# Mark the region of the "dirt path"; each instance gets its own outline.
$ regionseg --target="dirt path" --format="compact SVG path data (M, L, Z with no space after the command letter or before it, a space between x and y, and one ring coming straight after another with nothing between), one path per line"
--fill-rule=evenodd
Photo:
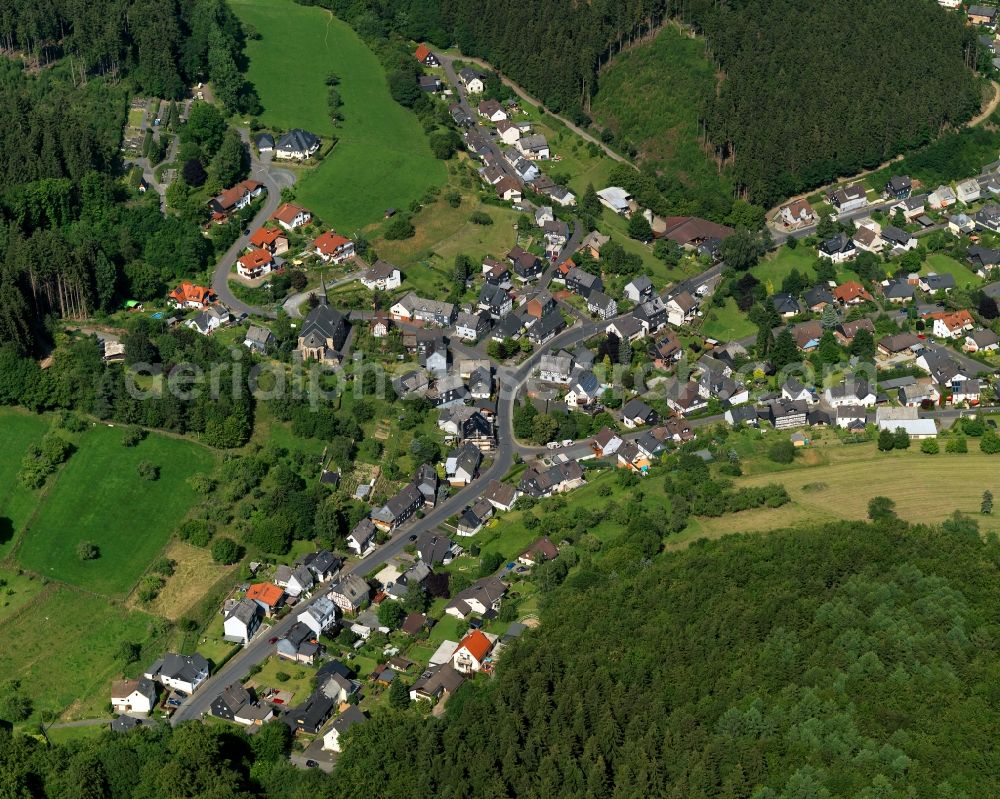
M770 221L782 206L816 193L823 193L845 182L854 182L883 169L903 159L904 155L900 154L870 169L862 171L850 176L845 176L823 186L815 188L786 199L766 213L766 218ZM1000 105L1000 83L991 80L992 96L980 112L961 127L976 127L989 118Z

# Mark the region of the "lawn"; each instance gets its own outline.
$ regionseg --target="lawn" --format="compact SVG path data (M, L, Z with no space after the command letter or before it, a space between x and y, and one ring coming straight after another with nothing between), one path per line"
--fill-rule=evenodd
M347 235L382 217L386 207L404 208L423 195L429 187L443 184L446 167L432 156L427 139L416 117L391 99L381 63L350 27L319 8L300 5L288 0L233 0L233 8L242 21L253 25L262 36L247 43L249 62L248 79L256 86L264 109L260 122L279 131L295 127L308 129L329 141L331 134L339 138L335 147L318 166L301 176L295 191L298 200L319 216L324 222ZM334 129L328 113L326 77L332 72L338 74L344 120Z
M794 249L782 247L751 269L752 274L768 288L769 293L774 293L780 291L783 279L794 269L808 275L811 279L815 276L813 265L817 259L816 251L809 247L801 246Z
M950 256L940 253L933 253L928 256L921 270L921 274L927 274L933 272L939 274L950 274L954 276L957 288L978 287L983 281L970 269Z
M3 431L3 446L0 450L0 558L4 557L10 549L16 533L28 519L37 501L36 493L23 488L19 484L17 478L22 460L30 444L39 443L50 425L47 419L19 410L5 408L0 410L0 427Z
M261 691L265 688L273 688L278 690L291 692L293 696L290 704L296 706L303 703L312 691L313 679L316 673L316 668L279 659L276 655L272 655L263 664L262 670L249 679L248 683L256 687ZM289 679L283 682L276 677L280 673L288 675Z
M59 713L68 710L67 717L78 717L97 704L107 703L106 695L111 680L121 674L121 664L115 658L121 641L145 642L149 640L153 618L141 613L129 611L108 600L64 586L50 585L25 611L0 623L0 635L7 644L0 648L0 672L5 678L22 680L22 691L33 700L36 713L43 710ZM151 659L159 653L144 649L142 657Z
M96 592L120 596L128 592L166 542L198 496L185 480L196 472L211 473L216 459L209 449L188 441L152 433L136 447L123 447L121 429L96 425L81 436L78 449L57 475L35 516L27 524L17 555L22 565L40 574L72 583ZM86 539L99 547L100 558L82 562L75 553L77 544ZM139 478L136 466L144 460L159 466L160 476L155 482Z
M722 308L711 306L706 310L701 328L701 332L706 336L724 342L756 334L756 329L744 313L740 311L732 297L727 297Z

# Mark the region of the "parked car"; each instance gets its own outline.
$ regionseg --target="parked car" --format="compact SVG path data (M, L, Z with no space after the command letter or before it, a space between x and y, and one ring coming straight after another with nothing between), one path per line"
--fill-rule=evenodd
M314 760L310 759L307 759L305 764L307 768L314 768L318 766L318 762Z
M566 439L561 442L562 447L569 447L573 445L574 441L571 439Z
M271 645L275 644L278 639L278 637L277 636L273 636L269 639L268 644Z
M557 449L561 446L559 442L554 441L546 443L546 447L549 449Z

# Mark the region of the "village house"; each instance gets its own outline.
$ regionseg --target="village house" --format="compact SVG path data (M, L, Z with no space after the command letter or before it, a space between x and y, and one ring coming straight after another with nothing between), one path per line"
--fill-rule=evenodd
M402 280L402 272L392 264L379 259L364 274L361 278L361 282L368 290L390 291L400 287Z
M191 319L185 322L185 326L197 332L202 335L209 335L217 329L224 326L231 324L233 320L232 314L225 307L218 305L214 305L203 311Z
M411 482L398 492L381 507L372 512L371 519L374 525L383 531L391 532L411 517L423 504L423 495Z
M425 44L421 43L416 49L415 54L417 61L425 66L432 67L436 67L440 65L439 59L437 57Z
M541 357L539 365L539 379L544 382L568 385L571 379L573 362L572 356L567 353L560 353L556 355L547 354Z
M209 677L209 663L200 653L186 656L168 652L164 657L158 660L144 672L144 678L159 682L166 688L183 691L190 695Z
M681 382L675 379L667 383L665 399L669 407L678 413L683 414L695 413L706 408L708 404L708 398L702 395L698 382L693 381Z
M515 506L520 493L514 485L496 480L492 480L482 496L497 510L506 511L512 510Z
M873 322L867 318L863 318L850 322L845 322L838 325L834 330L834 334L839 343L845 346L849 346L853 341L859 331L865 330L874 336L875 330Z
M950 186L942 184L937 187L927 198L928 205L933 209L942 210L954 204L957 200L955 193Z
M888 301L895 304L902 304L912 301L915 296L916 286L905 279L901 278L895 278L883 281L880 285L883 297Z
M623 293L625 298L635 304L647 301L653 299L654 293L654 288L652 282L648 276L642 275L630 281L624 288Z
M528 332L528 338L534 346L541 346L552 338L565 327L565 322L561 313L558 309L553 308L542 316L539 320L532 324Z
M865 207L868 203L866 192L864 186L859 183L836 189L830 193L827 198L831 205L837 210L838 214L845 214L858 209Z
M249 243L251 248L266 250L273 255L280 255L286 253L289 245L287 236L283 232L281 228L273 227L260 227L250 236Z
M565 399L567 406L574 409L587 407L593 403L603 394L604 388L592 370L580 370L571 381Z
M886 197L897 199L904 199L910 196L912 189L912 182L910 176L902 176L894 175L886 182L884 193Z
M493 576L479 579L469 587L457 593L448 604L445 609L445 613L459 619L467 619L473 612L481 616L490 610L499 611L502 598L506 594L507 586L499 577Z
M823 258L828 258L834 263L842 263L853 259L857 253L854 241L841 231L840 233L820 243L817 247L818 255Z
M481 100L477 109L478 115L494 123L507 120L508 116L499 102L493 99Z
M271 272L276 266L275 259L267 249L255 249L237 258L236 270L239 275L246 279L254 279L259 278Z
M337 615L337 607L332 600L325 596L320 596L300 613L297 620L308 628L318 637L335 624Z
M644 425L653 425L657 423L659 419L658 415L654 409L638 398L634 398L625 403L622 409L622 422L627 428L632 429Z
M962 337L965 332L973 329L975 321L971 314L968 310L962 309L957 311L936 312L924 315L924 319L932 322L932 334L936 337L941 338L954 339Z
M913 354L914 349L919 349L922 345L920 338L915 334L906 332L887 336L878 341L877 348L877 354L885 358L899 357L902 354Z
M683 291L669 299L666 303L667 316L669 324L679 327L690 321L694 317L698 304L696 299L687 291Z
M294 733L300 731L316 735L332 714L335 707L333 701L318 691L308 697L304 704L288 711L282 718L284 722Z
M314 155L320 149L320 139L310 132L297 128L289 131L278 138L274 150L275 159L294 160L304 160Z
M807 290L803 295L803 301L808 309L814 313L821 313L827 305L832 305L835 301L833 296L827 287L820 285Z
M457 336L466 341L476 342L487 335L491 327L490 314L483 309L473 313L462 312L457 315L455 323L455 331Z
M376 528L370 518L362 518L347 537L346 542L348 549L358 556L363 556L369 553L375 546Z
M472 630L460 642L452 657L452 664L456 671L463 674L473 674L482 670L487 663L488 657L496 642L497 637L479 630Z
M637 206L631 194L621 187L610 186L596 192L598 199L602 205L610 210L614 213L629 218Z
M980 183L975 178L959 182L956 186L956 195L958 200L964 204L968 205L980 199L981 193Z
M470 67L465 67L459 71L458 75L459 79L469 94L478 94L483 93L485 89L485 85L483 76Z
M782 399L770 401L766 406L767 417L777 431L806 425L809 408L807 402Z
M992 330L986 329L978 329L966 334L963 349L967 352L996 352L1000 346L1000 338Z
M584 239L580 247L580 251L585 251L595 260L600 258L600 252L604 245L610 241L610 237L602 234L596 231L591 231Z
M576 293L584 297L588 297L592 291L603 291L604 287L603 282L599 276L585 271L577 267L573 267L569 269L564 278L567 289Z
M292 203L282 203L271 216L271 220L276 221L280 226L289 231L293 231L310 223L312 219L311 212L299 206Z
M918 242L915 236L899 228L890 225L882 227L881 237L885 243L890 247L893 255L908 251L917 247Z
M889 207L889 213L891 217L900 212L907 223L911 223L925 213L925 205L928 198L926 195L918 195L905 198Z
M521 132L519 127L508 120L500 120L497 124L496 129L497 133L504 144L508 146L515 145L521 136Z
M276 586L283 588L288 595L293 598L309 592L315 583L314 575L302 564L291 566L282 564L277 566L273 580Z
M273 718L274 714L270 705L259 701L254 693L237 682L228 686L214 699L210 706L212 716L247 726L258 726Z
M858 405L866 407L874 406L876 402L876 395L865 379L847 375L842 381L835 385L827 388L824 393L824 397L828 405L835 407L846 405Z
M264 185L257 181L251 180L245 180L225 190L215 197L207 202L212 214L213 220L217 222L224 222L229 216L250 205L253 199L261 195L265 190Z
M986 279L990 278L993 273L1000 264L1000 250L973 245L967 249L968 260L975 270L977 275L982 278Z
M332 231L326 231L313 241L313 252L325 263L339 264L353 258L355 250L353 241Z
M285 593L283 588L273 583L263 582L250 585L245 594L245 598L259 605L265 616L270 617L274 616L283 605Z
M513 301L508 291L498 285L493 285L487 282L480 291L478 302L478 308L488 312L493 319L500 319L507 315L513 308Z
M466 442L460 447L449 454L445 461L445 472L450 485L459 487L467 485L473 481L477 475L479 467L482 461L482 453L480 449L470 442Z
M113 683L111 691L111 702L112 708L115 713L130 715L148 715L156 705L157 699L157 692L155 684L151 679L144 677L134 680L124 680Z
M242 598L225 614L224 623L224 640L240 644L246 646L260 626L264 613L259 604L249 598Z
M518 150L529 160L548 160L550 157L550 150L549 145L544 135L539 134L523 135L517 141L515 145Z
M322 747L325 751L338 752L343 751L343 737L350 729L366 722L367 718L361 710L355 705L350 705L336 718L328 731L324 734Z
M852 238L852 242L856 249L868 252L877 253L881 252L885 245L885 241L880 234L880 230L873 227L863 226L858 226Z
M421 322L442 327L450 326L455 319L456 311L454 304L441 301L421 298L414 293L410 292L390 307L389 312L391 317L396 321Z
M496 433L493 421L486 418L480 410L466 406L456 406L441 411L441 415L438 421L438 428L444 431L448 440L460 444L471 444L484 453L490 452L495 448L496 438Z
M412 701L433 701L450 697L464 682L465 677L454 669L449 661L442 665L436 665L429 668L415 681L410 690L410 697Z
M584 470L577 461L569 461L552 467L540 472L534 468L528 469L523 475L518 487L522 494L526 494L536 499L570 491L584 484Z
M817 217L812 207L808 201L804 199L798 199L781 207L779 214L779 218L781 222L790 227L799 227L811 225L817 221Z
M835 299L841 304L845 306L850 306L857 305L872 301L873 299L869 292L861 284L856 281L847 281L834 288L833 293Z
M344 612L352 614L357 612L363 604L367 603L370 597L370 588L367 582L359 575L352 573L343 578L333 585L327 595L334 604Z
M967 18L970 24L977 25L981 25L992 28L996 26L997 20L998 9L994 6L970 5L966 10Z
M610 322L605 329L606 334L613 336L620 341L627 341L633 343L644 338L653 326L641 320L633 313L621 317ZM655 326L657 330L666 324L666 308L662 305L662 312L656 316L662 317L662 323ZM667 335L673 335L672 331Z
M196 285L188 282L183 282L169 294L168 299L176 308L206 310L218 301L213 288Z
M609 297L601 291L592 290L587 297L587 306L588 312L602 320L607 320L617 315L618 311L617 307L617 303L613 298Z

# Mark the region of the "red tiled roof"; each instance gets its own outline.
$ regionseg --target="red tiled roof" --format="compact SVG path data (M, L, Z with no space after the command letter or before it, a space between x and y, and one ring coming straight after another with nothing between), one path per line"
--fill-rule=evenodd
M855 281L848 281L834 288L833 294L835 298L843 302L849 301L860 297L871 300L871 296L861 284Z
M327 231L315 239L314 246L319 252L325 255L330 255L334 254L342 247L350 243L350 239L344 237L332 231Z
M256 248L263 248L271 245L279 238L284 236L283 230L276 228L270 228L262 227L253 233L249 240L251 245Z
M272 262L272 256L269 251L262 249L255 249L249 253L240 257L239 261L245 268L250 269L259 268Z
M271 219L291 224L297 215L301 213L309 213L305 209L292 203L284 203L272 215Z
M482 662L485 657L493 645L481 630L474 630L465 636L465 637L460 643L458 649L465 648L477 661Z
M184 282L170 293L170 298L180 303L193 302L204 304L211 302L214 297L214 293L212 289L208 287L199 286L186 282Z
M428 57L431 53L430 49L423 44L420 44L417 48L415 54L416 59L422 62Z
M271 583L258 583L250 586L246 593L246 598L252 600L257 601L272 608L277 606L281 601L284 595L284 591L278 586Z
M974 324L974 320L969 311L964 309L951 312L936 312L925 315L926 319L942 321L945 326L950 330L955 330L966 326Z

